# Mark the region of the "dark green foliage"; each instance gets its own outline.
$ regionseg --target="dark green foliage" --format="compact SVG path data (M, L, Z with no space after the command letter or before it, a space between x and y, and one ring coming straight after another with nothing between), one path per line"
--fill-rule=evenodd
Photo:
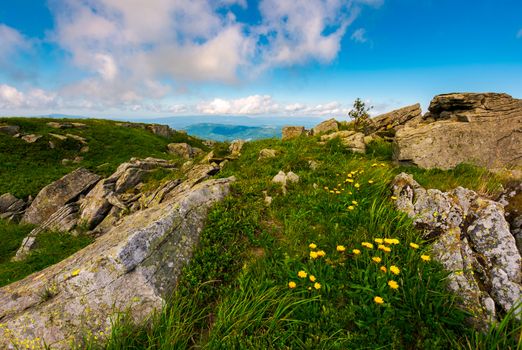
M352 110L347 114L353 121L354 130L368 134L369 130L370 116L368 112L374 107L370 106L368 107L359 97L354 102Z

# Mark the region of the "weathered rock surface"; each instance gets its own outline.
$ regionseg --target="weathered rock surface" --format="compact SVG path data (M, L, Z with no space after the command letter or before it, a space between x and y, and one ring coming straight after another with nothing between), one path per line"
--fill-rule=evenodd
M20 131L20 127L16 125L0 125L0 133L4 133L8 135L13 136L19 133Z
M0 218L5 219L9 221L18 221L21 217L23 215L23 211L26 205L26 203L21 199L16 198L15 196L9 193L5 193L0 196Z
M413 218L416 226L424 232L425 238L436 239L433 248L434 257L450 272L450 288L462 297L464 305L474 313L474 322L483 328L496 319L498 309L506 312L522 300L522 260L514 238L505 219L503 206L499 203L482 198L472 191L459 187L446 193L435 189L424 189L409 175L402 173L393 180L393 193L397 198L395 202L396 206Z
M146 129L152 132L153 134L167 138L171 137L172 136L174 132L168 125L155 124L151 124L146 126Z
M283 141L293 139L306 134L304 126L286 126L282 128L282 139Z
M161 307L176 285L182 267L188 262L197 243L209 208L227 195L232 178L206 181L178 194L166 202L123 218L120 223L89 246L63 261L33 275L0 289L0 319L3 325L0 329L0 349L14 349L13 343L18 344L24 341L41 347L44 342L53 349L69 349L71 340L81 342L87 330L103 339L101 332L110 333L112 316L117 312L128 310L135 321L144 321L152 311Z
M167 145L168 153L180 156L181 157L187 159L193 158L194 156L194 151L192 147L189 144L185 143L172 143Z
M23 140L28 143L33 143L35 142L42 137L42 135L32 134L27 134L29 135L24 135L20 138Z
M266 159L270 158L274 158L276 157L278 152L276 150L272 149L262 149L259 153L258 160Z
M273 177L272 182L280 184L282 188L283 194L287 194L287 185L293 183L298 183L300 179L298 175L291 171L287 173L283 171L279 171L278 174L277 174Z
M522 100L515 99L506 94L486 93L482 94L465 93L438 95L432 100L427 114L423 118L423 123L413 127L405 127L397 131L395 138L396 142L395 158L401 162L412 163L424 168L433 168L450 169L463 162L472 163L492 169L515 166L522 166Z
M331 140L335 138L340 138L341 142L345 147L354 152L359 153L365 153L366 149L366 145L364 141L365 137L363 133L352 131L344 130L321 136L321 141L325 142Z
M311 131L312 135L318 135L322 133L325 133L339 130L339 126L337 121L333 118L330 119L322 122L314 127Z
M25 212L22 221L26 223L37 224L41 224L50 216L61 207L75 199L81 194L87 192L100 178L98 175L94 174L83 168L79 168L47 186L42 189Z
M229 147L229 151L232 157L238 157L241 155L241 151L246 142L247 141L241 140L236 140L232 142Z
M419 103L414 105L408 106L371 118L369 121L371 132L381 132L386 131L390 129L397 129L405 126L406 125L414 125L420 122L422 117L422 111Z

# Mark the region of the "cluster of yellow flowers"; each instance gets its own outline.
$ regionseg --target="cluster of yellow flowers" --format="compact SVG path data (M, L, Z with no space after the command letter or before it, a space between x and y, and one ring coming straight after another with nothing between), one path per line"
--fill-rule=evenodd
M312 283L314 283L313 288L317 290L321 289L321 284L319 283L314 275L310 274L303 270L301 270L297 273L297 277L301 279L306 279L308 276L308 280ZM289 289L293 289L297 287L297 283L291 280L288 284ZM313 287L308 287L309 290L313 289L311 288Z

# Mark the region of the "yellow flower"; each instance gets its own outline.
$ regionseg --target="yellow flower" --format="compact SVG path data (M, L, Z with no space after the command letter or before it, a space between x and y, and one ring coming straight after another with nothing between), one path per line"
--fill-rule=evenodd
M397 198L398 197L394 196L389 197L393 200L397 200Z
M383 304L384 302L383 298L378 296L375 296L377 297L373 297L375 298L373 299L376 304Z
M370 184L373 184L374 182L374 180L368 180L369 185Z
M311 282L315 282L316 281L316 277L313 275L311 275L310 274L309 279Z
M424 261L426 261L426 262L431 260L430 256L426 255L421 255L421 259Z
M358 205L358 202L354 200L352 202L353 205Z
M359 183L355 183L354 186L355 188L359 188L360 186L360 184Z
M318 253L314 251L311 251L310 254L310 258L314 259L318 258Z
M368 242L362 242L361 244L362 246L367 248L369 249L373 249L373 244Z
M314 249L318 246L314 243L310 243L309 246L310 249Z
M307 273L305 271L301 270L302 271L299 271L297 275L298 275L299 278L305 278L307 277Z
M326 254L324 250L319 250L321 251L317 251L317 255L320 257L324 257Z
M382 248L383 251L387 253L391 252L391 248L384 246L384 248Z
M398 289L399 287L398 283L395 281L392 280L388 281L388 286L393 289Z
M381 250L385 250L386 246L382 244L379 244L377 248L377 249Z
M375 263L379 263L383 260L379 257L372 257L372 259Z
M332 190L330 190L329 193L333 193L332 194L336 192Z
M354 210L355 209L354 206L350 206L352 205L348 206L348 210Z
M397 266L393 265L391 267L390 265L390 270L393 274L398 275L400 273L400 269Z
M385 238L384 241L386 244L392 244L393 240L389 238Z
M353 249L352 252L354 255L358 255L362 252L358 249Z
M380 163L380 166L384 167L387 165L384 163Z
M79 275L79 274L81 270L79 269L75 269L77 270L73 270L71 273L71 276L74 277L78 275Z
M354 180L350 178L351 179L347 179L347 182L352 183L354 182Z
M342 245L337 245L336 250L339 252L343 252L347 249Z
M396 245L398 245L400 242L398 239L394 238L392 239L391 240L391 244Z
M437 217L438 216L438 212L434 211L436 212L433 212L433 217Z
M314 284L314 288L317 290L319 290L321 288L321 284L317 282Z
M292 281L291 280L288 284L288 286L290 289L294 289L296 287L296 283Z
M387 268L385 266L381 266L380 268L380 272L381 271L385 273L387 272Z
M376 163L374 163L370 166L375 167L379 165Z
M382 244L383 243L383 239L381 238L375 238L374 241L379 244Z
M338 190L334 192L337 194L338 194L342 193Z
M419 245L414 243L410 243L409 246L414 249L418 249L419 247Z
M328 190L330 189L326 186L325 185L324 190Z

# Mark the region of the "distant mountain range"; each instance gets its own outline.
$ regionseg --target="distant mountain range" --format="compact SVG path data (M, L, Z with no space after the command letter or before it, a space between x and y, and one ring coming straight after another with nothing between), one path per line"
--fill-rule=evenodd
M281 127L273 127L233 125L206 123L200 123L198 124L191 125L185 128L188 134L205 139L210 139L218 141L230 141L238 139L249 140L264 139L268 138L281 137Z

